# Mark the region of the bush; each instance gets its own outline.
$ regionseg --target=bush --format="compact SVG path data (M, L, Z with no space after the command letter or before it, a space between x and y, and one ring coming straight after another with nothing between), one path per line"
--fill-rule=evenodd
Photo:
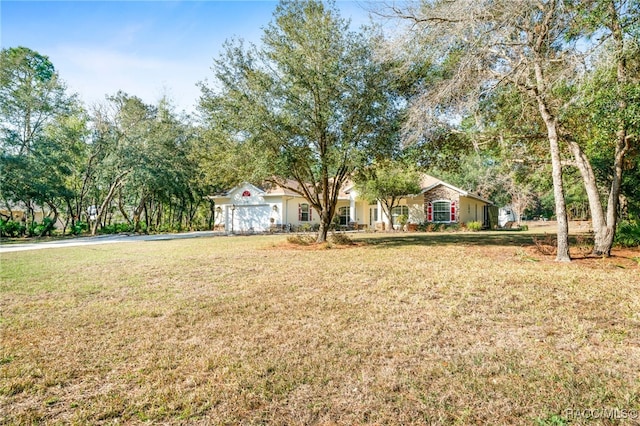
M329 238L331 243L338 245L351 245L353 244L353 240L345 233L333 233Z
M54 220L46 216L41 223L35 221L28 225L27 232L28 236L32 237L36 236L38 237L42 236L51 235L54 228Z
M86 222L78 221L70 229L71 234L76 236L79 235L88 230L88 225Z
M134 230L133 225L126 223L117 223L113 224L104 226L98 230L98 234L111 234L131 232Z
M312 244L316 242L317 237L315 237L312 235L307 234L303 235L299 235L295 234L297 235L291 235L287 237L287 242L291 243L291 244L307 246Z
M477 221L474 221L466 223L466 226L469 231L476 232L480 231L482 228L482 223Z
M24 235L26 231L26 227L20 222L10 220L6 221L4 220L0 220L0 236L5 237L18 237Z
M531 237L535 245L537 250L540 254L547 255L555 255L557 248L557 239L554 235L550 234L545 234L544 238Z
M615 241L616 244L623 247L636 247L640 246L640 223L635 220L626 220L619 223L616 230Z

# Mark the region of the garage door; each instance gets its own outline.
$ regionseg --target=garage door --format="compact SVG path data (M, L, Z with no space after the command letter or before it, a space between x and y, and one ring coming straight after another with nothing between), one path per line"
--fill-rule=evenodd
M234 232L263 232L268 230L270 223L270 209L269 205L251 205L247 206L236 206L235 210L231 213L233 217L233 228Z

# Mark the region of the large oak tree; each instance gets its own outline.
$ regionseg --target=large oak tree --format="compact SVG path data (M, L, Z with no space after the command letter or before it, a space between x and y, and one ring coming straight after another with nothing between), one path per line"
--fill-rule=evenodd
M282 1L275 9L273 22L265 29L261 47L251 46L247 48L240 42L229 42L224 53L214 64L216 84L209 87L204 85L201 106L211 127L223 127L235 144L250 146L252 163L263 179L286 187L304 197L320 215L319 243L325 241L335 211L340 189L356 168L368 162L382 146L392 140L386 136L387 127L395 123L391 99L385 89L385 74L381 66L372 60L372 51L365 37L349 30L349 23L341 18L332 4L314 0L306 1Z

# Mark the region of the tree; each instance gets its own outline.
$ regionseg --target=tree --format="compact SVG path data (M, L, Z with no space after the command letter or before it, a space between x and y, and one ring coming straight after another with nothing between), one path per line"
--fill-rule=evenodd
M393 9L395 15L409 20L424 44L432 48L432 62L442 67L442 81L426 88L413 104L413 124L425 111L446 112L455 108L472 113L485 95L500 87L511 85L536 104L539 116L544 124L551 164L558 232L557 261L569 261L568 225L562 175L561 138L561 115L564 104L556 89L568 78L575 74L577 51L570 39L569 28L577 13L569 3L558 0L538 1L490 1L459 0L443 2L423 1L419 8Z
M420 174L416 169L401 161L383 160L359 171L356 175L356 188L358 192L358 196L370 202L380 202L383 209L389 220L389 229L393 229L393 217L392 212L394 207L398 206L400 201L405 197L411 194L417 194L421 191L420 182Z
M74 131L83 112L74 96L69 96L53 65L47 57L25 47L2 49L0 56L0 156L2 198L7 204L22 202L26 207L32 222L35 205L47 205L53 216L44 232L50 232L59 214L61 201L70 196L69 178L73 172L72 165L81 153L82 135Z
M225 52L213 65L220 89L216 91L203 85L202 110L206 112L211 126L223 128L237 146L247 145L254 154L249 159L264 179L282 186L303 196L318 213L321 221L317 242L325 241L334 214L340 189L357 168L367 163L377 147L386 143L387 126L393 123L394 107L384 85L386 76L382 65L374 62L369 45L363 36L348 30L348 22L340 18L333 4L314 0L297 2L284 0L276 8L273 21L264 32L262 47L245 49L241 42L227 43Z
M640 11L640 2L633 0L597 0L583 3L577 1L578 18L574 31L579 35L598 36L599 43L608 40L604 46L608 54L582 85L579 103L582 108L582 119L594 126L595 132L585 132L593 138L567 135L568 143L584 182L588 197L594 233L594 255L609 256L614 240L617 222L620 192L624 181L623 176L625 158L632 148L632 141L638 141L640 102L640 91L638 87L637 57L640 52L640 41L638 34ZM608 177L606 211L603 207L597 179L592 162L594 149L604 158L608 166ZM635 76L629 75L635 61Z
M96 233L98 228L104 223L111 203L132 173L141 164L144 153L144 146L147 142L152 114L149 107L138 98L120 92L115 95L108 97L108 102L95 108L92 118L93 136L91 147L92 151L88 158L85 180L89 183L91 191L88 195L92 200L92 204L95 208L95 217L91 227L92 235Z

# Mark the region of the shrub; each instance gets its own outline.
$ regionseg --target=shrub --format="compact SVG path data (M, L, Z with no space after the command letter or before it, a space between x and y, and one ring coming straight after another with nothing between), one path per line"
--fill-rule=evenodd
M345 233L333 233L330 237L330 242L337 245L351 245L353 244L353 240Z
M291 244L307 246L314 243L316 241L316 237L307 234L303 235L299 235L295 234L297 235L291 235L287 237L287 242L291 243Z
M70 229L71 234L74 235L79 235L88 230L88 224L84 222L80 221L77 221Z
M469 231L477 232L481 230L482 228L482 223L477 221L474 221L466 223L466 226Z
M535 245L537 250L540 254L547 255L555 255L557 248L557 239L554 235L550 234L545 234L545 238L541 238L533 237L532 239Z
M623 247L636 247L640 246L640 223L635 220L626 220L620 222L617 227L616 232L615 239L615 243Z
M0 236L5 237L17 237L25 234L27 228L20 222L10 220L6 221L4 220L0 220Z
M45 217L41 223L39 223L36 221L32 222L27 228L27 233L29 237L51 235L54 228L54 220L48 217Z
M310 232L312 229L312 225L307 223L303 223L305 224L300 225L298 229L299 232Z
M98 233L103 234L111 234L131 232L133 231L133 225L126 223L117 223L113 224L104 226L98 230Z

